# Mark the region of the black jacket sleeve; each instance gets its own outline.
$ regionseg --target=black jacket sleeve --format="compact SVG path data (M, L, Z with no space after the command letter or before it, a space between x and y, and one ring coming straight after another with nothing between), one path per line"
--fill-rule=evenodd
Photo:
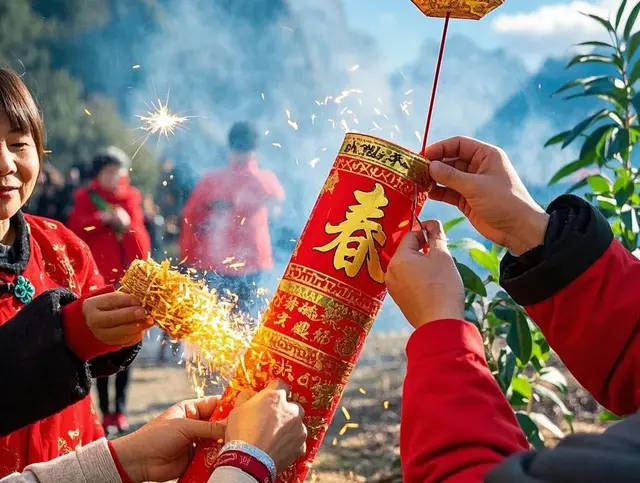
M132 363L141 349L142 344L140 343L132 347L124 348L117 352L106 354L92 359L89 363L90 372L94 378L105 377L127 369Z
M544 244L533 249L518 257L508 254L502 259L500 283L516 302L524 306L533 305L548 299L567 286L582 274L597 260L603 255L613 240L613 234L608 222L597 209L577 196L564 194L552 202L547 210L550 216Z
M528 452L512 455L500 465L489 472L485 478L485 483L605 483L613 482L620 483L636 483L640 481L640 415L635 415L613 426L602 434L577 434L569 436L560 442L556 448L535 452Z
M5 435L27 425L54 414L86 397L89 393L91 385L91 376L88 364L76 357L66 344L62 327L61 307L75 300L75 295L65 289L55 289L46 292L37 297L12 318L0 327L0 385L3 389L0 399L0 435Z

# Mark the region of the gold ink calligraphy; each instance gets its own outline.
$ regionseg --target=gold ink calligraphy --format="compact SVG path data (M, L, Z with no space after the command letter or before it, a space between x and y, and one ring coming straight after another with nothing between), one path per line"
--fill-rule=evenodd
M381 224L375 221L384 218L383 208L389 204L382 184L376 183L373 191L367 192L356 190L354 195L359 204L349 206L349 210L344 221L337 225L326 223L325 232L330 235L337 235L332 241L321 247L313 248L317 251L324 252L335 250L334 259L334 267L338 270L344 270L347 275L352 278L357 276L366 260L369 275L375 282L384 283L384 275L375 243L382 247L386 245L387 237ZM358 234L364 231L364 236Z

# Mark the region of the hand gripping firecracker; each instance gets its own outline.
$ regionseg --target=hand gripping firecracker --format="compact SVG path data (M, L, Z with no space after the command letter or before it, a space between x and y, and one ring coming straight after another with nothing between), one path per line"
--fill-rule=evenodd
M284 379L291 387L291 399L303 406L308 430L307 453L290 467L281 470L277 481L284 483L303 482L316 454L367 336L386 294L384 276L389 260L401 239L415 223L415 215L423 208L427 191L427 160L399 146L371 136L349 133L346 137L262 322L240 368L232 379L213 418L219 420L227 417L239 392L245 389L261 390L274 378ZM213 441L199 447L191 464L179 481L183 483L202 483L207 482L221 445Z

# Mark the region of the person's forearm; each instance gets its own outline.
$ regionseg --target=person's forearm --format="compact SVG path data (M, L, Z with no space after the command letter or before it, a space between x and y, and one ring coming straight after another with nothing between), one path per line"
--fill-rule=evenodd
M518 258L506 254L501 267L501 283L514 300L524 306L546 337L549 343L577 379L604 406L619 414L634 413L640 406L640 305L636 292L640 284L640 262L615 240L607 222L597 210L577 197L563 196L550 205L551 217L544 244Z
M421 327L412 335L407 347L408 366L403 393L400 449L404 478L412 483L481 481L483 475L509 455L529 447L510 407L487 366L481 336L473 325L461 320L447 319L431 322Z
M43 293L26 306L11 319L0 327L0 367L2 367L0 386L6 389L0 399L0 435L5 435L27 425L54 414L87 396L91 386L91 378L87 364L70 350L65 339L60 306L73 302L76 298L72 293L62 289L57 289Z

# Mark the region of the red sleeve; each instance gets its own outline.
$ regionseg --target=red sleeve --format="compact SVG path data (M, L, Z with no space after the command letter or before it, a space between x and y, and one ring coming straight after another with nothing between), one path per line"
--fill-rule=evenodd
M544 333L548 341L574 376L601 404L617 414L623 415L632 414L640 408L640 325L640 261L627 251L618 241L614 241L605 253L585 272L569 285L547 300L525 307Z
M101 221L99 211L95 206L90 198L88 193L85 189L81 189L76 194L73 206L67 221L67 225L79 238L86 239L88 234L91 233L91 236L106 232L111 229Z
M528 444L507 401L487 366L481 336L473 325L461 320L441 320L429 323L415 331L407 345L408 366L403 392L400 446L404 480L414 483L437 482L481 482L486 472L511 454L528 449Z
M636 412L640 406L640 298L637 291L640 286L640 261L627 251L613 236L607 220L593 207L576 196L563 196L554 201L547 210L551 214L544 245L517 258L507 254L502 262L501 284L517 302L524 306L543 332L549 343L575 377L601 404L617 414L624 415Z

